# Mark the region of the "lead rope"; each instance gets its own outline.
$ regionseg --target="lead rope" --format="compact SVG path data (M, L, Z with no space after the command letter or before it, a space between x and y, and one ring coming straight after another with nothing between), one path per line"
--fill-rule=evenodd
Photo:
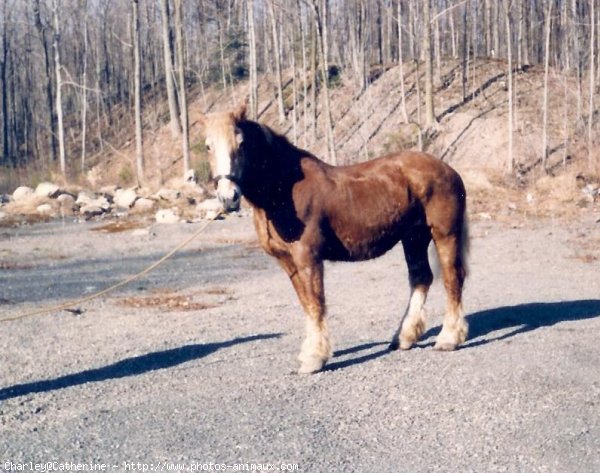
M0 319L0 323L8 322L47 313L60 311L89 301L95 299L126 285L138 279L152 271L171 257L177 252L187 245L204 231L212 221L218 218L223 212L219 210L217 214L213 219L206 222L193 234L157 261L138 273L128 277L128 278L105 289L87 296L69 301L59 305L27 312L11 317Z

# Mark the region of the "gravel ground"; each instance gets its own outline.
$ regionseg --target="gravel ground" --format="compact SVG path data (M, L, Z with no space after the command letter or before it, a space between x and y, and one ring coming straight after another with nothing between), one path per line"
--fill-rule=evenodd
M494 472L600 472L600 226L597 215L587 214L567 224L538 220L513 227L491 221L472 222L472 248L465 303L472 334L463 348L450 354L432 350L445 304L441 282L434 283L427 304L430 329L415 350L389 353L387 345L407 302L408 285L401 247L369 262L327 264L326 273L329 321L336 353L323 373L305 376L293 374L304 328L301 310L289 282L275 262L258 249L248 215L212 223L198 239L150 275L111 295L79 306L80 314L62 311L0 324L0 470L71 467L81 464L105 463L108 471L234 470L260 466L311 472ZM62 222L0 229L0 319L96 292L147 266L195 231L200 224L182 224L111 233L92 231L100 225Z

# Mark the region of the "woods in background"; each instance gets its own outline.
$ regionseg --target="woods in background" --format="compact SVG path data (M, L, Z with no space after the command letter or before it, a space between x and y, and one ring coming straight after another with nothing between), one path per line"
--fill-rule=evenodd
M139 177L144 172L142 128L169 121L173 137L187 140L187 89L202 94L205 87L218 85L226 90L239 80L250 79L250 115L258 115L258 77L263 73L271 76L280 121L293 120L294 126L310 130L306 135L326 140L329 162L336 161L328 88L342 72L364 90L386 67L411 60L422 68L424 113L419 115L422 128L437 126L432 96L441 84L441 59L450 57L462 62L463 94L468 94L469 60L479 56L508 61L509 129L512 118L512 72L528 64L551 67L578 78L577 117L587 125L590 145L597 104L593 101L600 81L600 18L598 0L160 0L3 0L0 9L0 166L18 167L33 164L75 174L86 170L90 158L123 142L135 127ZM297 124L296 109L300 97L311 97L311 109L303 110L304 122ZM325 117L325 129L316 130L316 105L318 100ZM292 97L284 97L285 80L292 80ZM509 142L508 170L513 163ZM189 168L189 150L183 166ZM169 108L161 107L163 96ZM584 103L584 90L589 101Z

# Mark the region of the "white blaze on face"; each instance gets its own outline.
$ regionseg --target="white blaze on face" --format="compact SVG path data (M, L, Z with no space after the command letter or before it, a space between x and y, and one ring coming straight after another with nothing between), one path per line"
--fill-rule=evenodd
M231 174L232 168L231 164L232 160L231 151L226 140L222 139L213 144L214 148L215 166L216 173L214 173L218 176L226 176Z

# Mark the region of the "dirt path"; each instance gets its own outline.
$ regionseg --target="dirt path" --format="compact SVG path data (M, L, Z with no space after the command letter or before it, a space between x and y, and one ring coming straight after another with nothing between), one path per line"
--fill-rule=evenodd
M417 348L407 352L387 352L387 345L408 297L406 270L400 248L377 260L356 264L330 264L325 272L330 321L336 352L326 371L309 377L293 374L304 327L300 309L290 285L277 264L257 249L248 216L214 223L196 242L147 278L121 292L81 307L83 314L55 313L0 325L0 472L24 462L103 462L107 471L201 469L256 463L299 467L299 471L429 472L434 471L600 471L600 223L590 214L573 223L531 222L519 229L487 221L472 223L471 273L464 298L472 333L465 347L453 353L436 353L431 346L440 323L445 298L440 282L434 284L427 304L431 328ZM108 234L89 230L94 226L58 223L0 230L0 319L98 290L146 266L197 229L196 225L166 226Z

